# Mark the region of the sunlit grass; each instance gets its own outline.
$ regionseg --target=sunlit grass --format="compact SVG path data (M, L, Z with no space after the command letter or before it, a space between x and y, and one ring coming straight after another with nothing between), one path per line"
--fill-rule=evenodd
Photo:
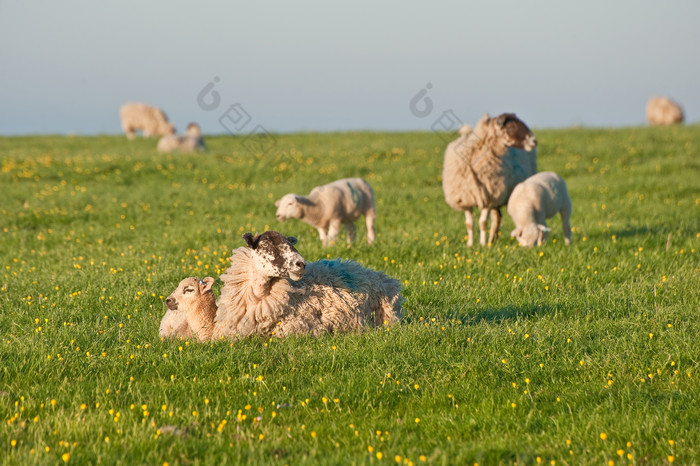
M444 141L433 133L350 133L278 135L276 148L267 154L249 154L236 138L208 137L209 153L199 155L159 155L154 142L113 137L79 138L47 137L0 138L0 218L0 421L0 458L7 463L88 463L121 461L138 464L205 462L451 464L537 463L560 464L697 463L700 459L699 361L700 246L700 127L675 128L536 131L540 144L539 169L559 172L567 182L573 202L573 245L564 247L559 217L550 221L550 242L541 248L523 249L508 237L513 225L506 214L500 238L492 248L467 248L463 217L444 203L440 182ZM202 345L192 341L161 341L157 334L165 298L186 275L217 277L228 266L231 249L242 246L241 233L274 229L301 238L298 248L307 260L341 256L387 272L404 284L405 318L399 326L357 334L267 340L262 338ZM276 222L274 201L287 192L307 193L316 185L347 176L362 176L373 185L377 199L377 242L367 247L363 225L358 224L358 242L350 250L342 243L324 250L314 229L299 221Z

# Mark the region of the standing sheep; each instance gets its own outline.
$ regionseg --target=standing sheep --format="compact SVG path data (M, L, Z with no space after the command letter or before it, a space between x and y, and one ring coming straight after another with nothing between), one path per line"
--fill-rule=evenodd
M662 125L667 125L680 124L684 122L684 114L680 105L667 97L652 97L648 102L646 108L646 115L648 123L655 126Z
M135 131L142 130L144 137L151 137L152 135L163 136L176 133L173 125L168 121L166 116L162 110L142 103L131 102L122 106L119 110L122 128L129 140L135 137Z
M186 314L189 325L200 341L210 341L228 337L244 337L253 334L282 337L292 334L318 335L325 332L344 332L363 329L368 326L380 326L398 321L401 313L400 283L380 272L367 269L352 261L324 260L307 264L295 248L296 238L288 238L277 232L269 231L254 237L249 232L243 236L248 246L233 250L232 265L220 276L224 284L219 298L214 305L212 289L213 277L203 279L189 278L182 281L191 285L191 293L184 295L177 308Z
M572 205L566 184L560 176L553 172L541 172L518 184L513 191L507 206L508 213L512 218L516 227L510 234L519 241L520 245L530 247L541 244L547 239L547 233L552 230L546 226L546 219L555 216L557 212L561 215L562 225L565 238L565 245L569 245L571 241L570 217L572 212Z
M500 228L501 218L500 208L506 204L515 185L537 172L536 150L537 140L528 127L515 114L505 113L492 119L487 112L479 121L472 132L468 125L460 129L460 137L447 146L445 153L442 181L445 200L453 209L465 212L465 221L468 235L467 244L470 248L473 244L473 208L478 207L481 211L479 222L481 246L487 245L486 234L489 213L491 217L491 227L488 241L489 245L493 243Z
M187 127L186 134L183 136L173 135L166 135L160 138L157 145L157 151L161 153L169 153L174 152L191 153L206 150L203 138L201 134L201 129L197 123L190 123Z
M375 206L373 189L367 182L359 178L347 178L314 188L308 196L301 196L291 193L284 196L274 203L277 208L276 216L278 221L283 222L289 218L299 219L312 226L318 230L322 243L325 247L335 242L342 223L346 228L348 245L355 241L356 233L354 222L361 216L365 216L368 244L372 244L375 238L374 220L375 216Z

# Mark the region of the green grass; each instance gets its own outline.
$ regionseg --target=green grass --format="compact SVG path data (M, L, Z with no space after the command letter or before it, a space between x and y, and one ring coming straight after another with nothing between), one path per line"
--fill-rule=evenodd
M556 171L566 179L573 202L573 245L564 248L559 217L551 220L550 242L541 248L521 249L508 237L513 225L506 212L500 238L492 248L467 248L462 214L451 210L443 200L440 177L446 135L427 133L353 133L280 135L269 154L250 154L236 137L208 137L209 153L198 155L158 155L153 141L128 141L122 137L0 137L0 265L0 463L80 463L175 464L231 462L266 464L401 464L542 463L571 464L700 463L700 318L700 126L671 128L539 130L539 169ZM185 276L217 276L228 266L231 250L244 244L241 233L273 229L301 238L297 248L308 261L340 256L386 272L404 283L405 317L399 326L357 334L267 340L259 338L209 344L158 339L158 326L165 309L164 299ZM358 244L350 250L340 244L324 250L314 230L300 221L276 222L274 201L287 192L307 193L313 186L350 175L365 177L375 188L378 211L376 244L366 246L363 225L358 223Z

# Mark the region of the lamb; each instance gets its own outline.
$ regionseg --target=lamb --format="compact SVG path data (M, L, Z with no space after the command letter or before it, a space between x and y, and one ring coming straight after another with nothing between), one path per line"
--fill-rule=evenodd
M493 244L501 225L501 215L500 208L506 204L515 185L537 172L536 148L537 141L531 130L513 113L504 113L492 119L487 112L479 121L473 131L467 124L460 129L460 137L448 145L445 152L442 180L444 196L448 205L456 210L465 212L465 220L467 231L467 246L473 246L473 208L478 207L481 211L479 222L481 246L487 245L486 232L489 214L491 218L491 227L487 244Z
M192 278L187 278L182 280L174 292L166 298L166 305L168 309L161 322L159 332L161 338L179 337L180 338L190 338L192 335L192 331L187 321L186 313L179 309L180 305L190 306L202 305L212 307L214 315L216 311L216 306L214 297L212 292L205 296L203 289L205 282ZM207 282L210 290L214 280L210 278L211 282Z
M319 233L323 245L327 246L335 242L340 229L340 224L344 225L347 232L347 244L350 245L355 241L356 231L354 223L359 217L364 215L367 231L367 242L371 245L375 239L374 221L375 217L375 205L373 189L367 182L359 178L347 178L338 180L328 184L314 188L308 196L301 196L291 193L284 196L274 203L277 208L276 216L278 221L283 222L287 219L294 218L299 219L316 228Z
M163 153L169 153L177 151L184 153L193 153L197 151L202 151L206 149L199 125L196 123L190 123L187 127L186 135L180 136L172 134L161 137L157 145L158 152Z
M680 105L667 97L652 97L648 102L646 108L646 114L648 123L655 126L662 125L682 124L684 121L684 114Z
M130 102L122 106L119 110L122 128L129 140L135 137L135 131L142 130L144 137L150 137L153 135L163 136L176 133L173 125L168 121L166 116L162 110L142 103Z
M571 235L570 218L572 211L572 205L566 184L560 176L553 172L540 172L517 185L513 191L507 206L508 212L514 221L516 228L511 232L511 236L517 238L521 246L533 247L535 244L540 245L547 239L547 233L552 230L546 226L546 219L555 216L558 211L561 216L566 245L571 244Z
M237 338L253 335L284 337L292 334L319 335L323 333L358 331L366 327L387 325L398 321L401 315L400 283L380 272L367 269L352 261L328 260L307 263L294 247L297 241L295 237L287 237L277 232L269 231L256 236L248 232L243 236L248 246L233 250L232 264L220 277L224 284L219 298L215 303L211 289L214 278L208 277L202 280L192 277L183 280L177 290L185 286L181 295L176 291L178 301L174 306L186 315L188 323L200 342L212 341L224 338Z

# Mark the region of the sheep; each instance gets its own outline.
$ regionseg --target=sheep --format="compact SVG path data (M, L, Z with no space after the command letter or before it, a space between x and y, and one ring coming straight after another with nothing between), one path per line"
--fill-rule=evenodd
M646 106L646 115L648 123L655 126L662 125L682 124L684 121L684 114L680 105L667 97L652 97L648 102Z
M560 176L553 172L541 172L530 177L523 182L518 184L513 191L507 206L508 212L517 227L511 233L511 237L515 237L522 246L532 247L536 244L540 245L547 239L547 233L552 230L546 226L546 219L555 216L558 211L561 216L563 230L565 238L565 245L569 245L571 241L570 217L572 212L572 205L566 184Z
M367 269L352 261L328 260L307 263L294 247L297 241L272 230L256 236L249 233L242 235L248 246L235 249L231 258L232 264L220 277L224 284L219 298L214 305L211 288L214 278L208 277L201 281L193 277L184 280L191 288L190 294L183 294L178 303L178 309L185 312L188 323L200 342L213 341L225 338L239 338L251 335L283 337L294 334L318 336L323 333L358 331L364 328L386 325L397 322L401 315L400 283L380 272Z
M501 225L501 215L500 208L506 204L511 192L515 185L537 172L536 148L537 141L531 130L513 113L504 113L492 119L487 112L479 121L473 130L467 124L461 128L459 138L449 144L445 152L442 176L442 183L445 200L449 206L458 211L464 211L467 234L467 246L473 246L473 208L478 207L481 211L479 222L481 246L487 245L486 232L489 214L491 218L491 227L487 244L493 244Z
M129 140L135 137L135 131L142 130L143 137L150 137L153 135L163 136L176 133L173 125L168 121L166 116L162 110L142 103L130 102L123 105L119 110L122 128Z
M190 123L187 127L186 135L180 136L173 134L161 137L157 145L157 151L161 153L170 153L176 151L184 153L193 153L193 152L206 150L200 127L197 123Z
M366 181L359 178L348 178L338 180L322 186L315 187L308 196L301 196L291 193L284 196L274 203L277 208L276 217L278 221L283 222L287 219L294 218L299 219L316 228L319 233L323 245L327 246L335 242L340 229L340 224L344 225L347 232L347 244L350 245L355 241L356 231L354 223L360 216L364 215L367 231L367 242L371 245L375 239L375 206L373 189Z
M187 321L187 317L184 311L179 307L182 305L186 307L203 304L205 308L213 306L213 313L217 312L213 293L206 294L206 291L210 291L211 286L215 280L207 281L202 281L192 278L187 278L182 280L176 289L166 299L166 305L168 309L161 322L159 332L161 338L177 337L182 338L190 338L192 335L192 331ZM209 286L205 289L205 285Z

